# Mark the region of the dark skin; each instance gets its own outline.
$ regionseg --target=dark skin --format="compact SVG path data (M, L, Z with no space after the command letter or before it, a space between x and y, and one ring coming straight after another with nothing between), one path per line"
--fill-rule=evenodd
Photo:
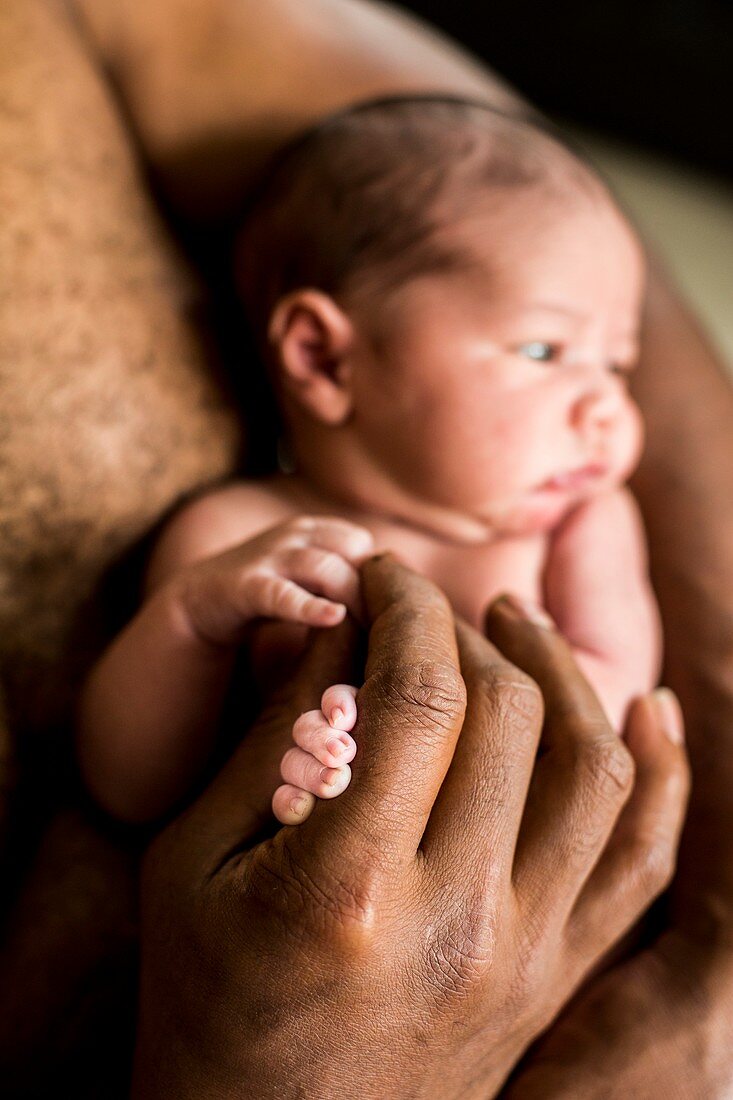
M118 1049L124 1078L131 1040L131 968L135 947L135 850L90 814L74 788L69 738L63 730L76 684L104 634L98 586L112 565L182 495L233 470L239 445L237 420L209 377L203 346L182 307L193 298L193 283L166 235L148 197L112 98L90 61L83 38L63 3L12 1L0 7L2 129L0 254L3 266L0 461L0 667L2 675L0 706L0 828L10 827L11 847L4 846L5 935L0 963L0 1059L5 1093L43 1094L67 1077L82 1096L88 1074L90 1096L107 1090L92 1078L95 1056L112 1078Z
M455 619L445 598L434 585L386 556L366 562L362 572L368 648L364 669L354 662L354 627L322 632L313 640L299 671L267 706L227 765L197 803L156 840L146 858L143 877L142 982L134 1097L336 1096L478 1098L494 1095L526 1046L671 875L687 785L684 749L667 738L648 698L633 707L623 747L559 633L530 623L506 600L493 605L486 629L515 665L488 640ZM359 695L359 745L352 784L343 797L317 806L309 821L258 842L282 751L296 716L317 701L321 687L353 677L364 684Z
M375 22L391 16L358 3L312 5L306 26L292 2L257 5L171 0L154 5L90 0L76 8L89 21L90 48L69 15L72 6L48 0L5 0L0 17L4 62L1 74L7 154L0 162L4 210L0 255L13 257L13 276L0 323L12 370L3 376L0 451L3 603L4 792L15 784L16 758L49 760L78 678L103 636L94 592L111 564L177 499L234 468L238 442L233 418L210 383L201 344L180 310L189 285L148 200L111 96L90 60L91 47L112 72L149 163L159 172L172 202L204 219L257 175L266 153L320 115L363 95L440 88L522 105L488 73L401 21L379 36ZM667 935L632 973L621 967L602 980L604 1030L597 1002L581 1000L573 1010L577 1031L557 1026L533 1063L531 1086L573 1096L607 1095L608 1078L598 1082L597 1064L613 1065L619 1096L653 1090L685 1097L722 1095L733 1071L725 1029L733 988L730 963L733 862L721 841L733 824L733 690L729 642L733 620L733 493L733 396L714 355L662 273L654 273L636 388L649 427L647 453L635 486L650 534L653 575L665 621L668 682L681 694L696 781ZM22 873L9 919L0 985L6 1024L0 1039L8 1091L59 1086L61 1066L80 1095L110 1095L116 1055L124 1067L128 1033L106 1050L94 1025L119 998L105 999L110 958L128 968L134 916L129 850L54 785L31 778L24 791L36 795L34 831L49 821L36 854L29 842L9 854ZM93 1051L102 1048L107 1058L95 1084ZM41 169L45 202L32 203ZM660 1040L671 1033L687 1040L664 1047ZM279 64L262 65L276 48Z

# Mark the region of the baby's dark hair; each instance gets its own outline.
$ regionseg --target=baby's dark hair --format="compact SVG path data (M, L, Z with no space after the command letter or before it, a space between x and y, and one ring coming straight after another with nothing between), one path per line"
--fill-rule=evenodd
M503 193L555 180L587 190L593 174L572 149L539 119L509 116L484 103L455 97L426 95L375 100L359 104L326 119L277 155L250 205L239 234L236 251L236 280L247 315L263 351L266 344L266 327L274 305L283 295L302 287L316 288L340 300L369 284L383 293L420 274L466 269L471 258L448 232L480 198L494 192L500 202Z

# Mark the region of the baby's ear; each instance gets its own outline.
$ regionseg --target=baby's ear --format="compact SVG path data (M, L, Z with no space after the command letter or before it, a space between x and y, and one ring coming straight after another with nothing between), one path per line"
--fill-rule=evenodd
M347 420L352 408L349 359L354 342L354 330L352 322L330 296L313 289L300 289L279 300L273 311L268 328L268 338L275 360L279 381L287 395L324 423L336 426Z

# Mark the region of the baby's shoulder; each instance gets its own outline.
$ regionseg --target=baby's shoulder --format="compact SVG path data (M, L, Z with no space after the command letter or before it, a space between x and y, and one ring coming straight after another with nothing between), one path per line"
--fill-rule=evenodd
M298 512L296 505L266 481L237 480L228 483L197 497L181 507L164 527L155 546L149 563L146 588L155 588L180 568L193 562L219 553L279 523L286 521Z

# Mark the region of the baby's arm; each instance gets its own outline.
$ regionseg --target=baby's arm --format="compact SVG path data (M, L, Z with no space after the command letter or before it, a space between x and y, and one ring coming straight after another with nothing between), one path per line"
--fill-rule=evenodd
M626 709L634 696L647 692L658 682L661 662L661 628L656 601L648 578L646 545L642 523L635 501L627 489L620 489L591 498L571 513L552 537L544 579L546 607L574 649L575 656L597 692L617 730L622 730Z
M78 728L79 759L88 784L102 805L117 817L137 821L155 819L183 795L211 752L237 645L242 643L248 624L261 616L316 626L337 624L349 608L358 614L359 588L357 566L373 547L370 532L342 520L306 516L282 523L232 547L233 526L226 531L201 528L201 501L178 518L173 551L170 539L164 540L165 567L161 573L160 557L152 563L158 587L93 669L80 700ZM229 548L205 556L223 543ZM244 531L247 518L241 518L239 529Z

